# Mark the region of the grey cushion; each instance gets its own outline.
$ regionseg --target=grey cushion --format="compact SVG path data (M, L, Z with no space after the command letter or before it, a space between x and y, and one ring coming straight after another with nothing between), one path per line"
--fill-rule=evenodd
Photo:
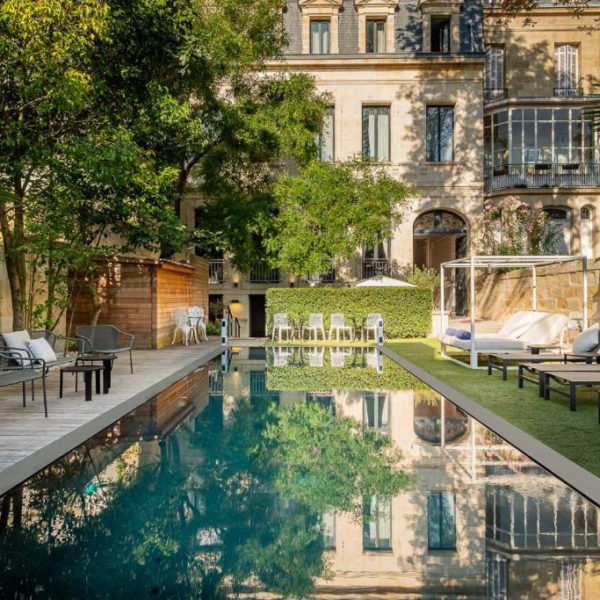
M19 350L19 355L23 357L30 357L31 355L27 346L26 342L30 341L30 336L27 330L18 331L5 333L1 334L7 347Z
M593 351L599 344L599 328L597 323L587 329L577 336L573 342L573 346L572 350L574 353L587 352Z

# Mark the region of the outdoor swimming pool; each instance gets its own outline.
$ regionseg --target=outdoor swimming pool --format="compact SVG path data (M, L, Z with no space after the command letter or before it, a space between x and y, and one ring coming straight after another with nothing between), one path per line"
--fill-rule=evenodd
M372 348L277 348L266 356L262 348L239 348L223 365L218 361L207 364L0 499L0 598L218 598L241 597L394 598L579 599L600 597L600 545L598 508Z

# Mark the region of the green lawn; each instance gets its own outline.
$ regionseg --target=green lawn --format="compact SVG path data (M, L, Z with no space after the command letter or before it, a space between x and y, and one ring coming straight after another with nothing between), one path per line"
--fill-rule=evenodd
M412 339L414 340L391 341L386 344L389 348L478 403L515 425L594 474L600 477L600 427L598 419L596 390L587 389L578 391L577 412L569 412L567 398L553 393L550 402L539 399L537 385L526 382L523 389L518 389L516 370L509 371L508 380L502 381L500 372L496 371L489 377L486 370L469 370L441 357L439 353L439 342L429 339Z

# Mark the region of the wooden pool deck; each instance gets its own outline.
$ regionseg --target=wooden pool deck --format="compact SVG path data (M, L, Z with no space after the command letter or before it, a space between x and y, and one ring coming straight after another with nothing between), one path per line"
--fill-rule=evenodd
M115 362L112 377L112 386L109 394L94 395L91 402L84 402L82 378L78 393L74 393L74 379L69 375L65 375L65 393L62 399L58 398L59 371L52 369L47 378L49 418L44 418L41 381L36 382L36 400L32 404L30 385L27 389L27 407L22 406L21 386L17 385L0 389L0 496L10 489L113 423L169 386L221 353L221 346L214 341L199 345L178 346L161 350L134 351L134 375L130 373L128 356L122 355Z

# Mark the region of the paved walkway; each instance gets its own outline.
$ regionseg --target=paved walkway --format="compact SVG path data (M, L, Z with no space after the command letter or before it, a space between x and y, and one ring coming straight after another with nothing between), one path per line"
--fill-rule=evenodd
M155 351L134 351L134 374L130 375L128 355L123 354L115 361L110 394L94 395L92 402L85 402L83 396L83 384L81 376L79 392L75 394L73 377L65 374L65 394L62 400L58 398L59 373L56 369L50 372L47 379L49 417L44 418L41 383L36 381L36 400L32 404L29 384L27 390L27 407L22 407L21 387L17 385L0 389L0 495L65 454L212 358L220 354L221 348L215 341L199 345L182 346Z

